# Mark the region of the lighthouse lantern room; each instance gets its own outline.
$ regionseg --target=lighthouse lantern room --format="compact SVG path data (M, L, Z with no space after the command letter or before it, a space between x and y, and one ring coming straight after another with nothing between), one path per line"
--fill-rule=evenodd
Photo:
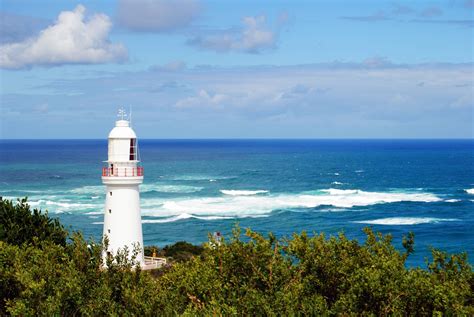
M126 120L126 116L125 112L122 108L119 112L119 119L109 134L108 139L108 159L102 171L102 181L106 186L106 198L105 202L103 236L108 238L108 246L103 257L116 255L118 251L127 247L130 259L135 249L138 250L136 261L144 266L143 240L141 219L139 185L143 182L144 173L143 168L139 166L139 162L136 135L130 125L130 121Z

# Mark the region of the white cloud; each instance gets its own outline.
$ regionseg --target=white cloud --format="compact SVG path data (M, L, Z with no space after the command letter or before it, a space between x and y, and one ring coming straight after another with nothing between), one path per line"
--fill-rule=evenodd
M200 107L220 108L224 102L228 100L228 96L224 94L212 94L202 88L195 96L193 96L178 100L175 105L176 108L189 108Z
M180 79L187 83L187 91L169 91L163 98L168 99L166 103L185 113L193 113L198 115L215 114L249 118L271 118L282 115L294 118L303 118L316 117L320 120L358 120L370 122L374 121L395 122L400 124L417 120L427 122L438 120L440 113L447 114L442 118L448 121L458 119L460 113L472 106L472 94L466 94L470 87L459 87L452 84L468 79L472 74L470 66L458 65L403 65L395 64L385 59L372 63L364 62L335 65L335 63L281 67L256 67L249 69L219 69L197 70L189 69L179 75ZM417 85L421 82L426 83L422 88ZM196 92L185 97L192 89ZM456 108L456 112L450 113L451 108Z
M119 24L133 31L146 32L155 32L168 31L186 26L194 20L199 14L201 10L201 6L197 0L120 0L118 8L118 20Z
M87 20L85 18L85 6L79 5L72 11L64 11L60 13L56 22L47 28L41 31L38 36L16 43L5 44L0 46L0 67L10 69L14 69L25 68L37 65L51 66L65 64L93 64L125 60L127 57L127 49L121 44L114 44L109 41L108 37L112 24L108 16L101 14L95 14Z
M388 61L384 63L368 63L361 61L350 63L329 63L286 66L188 67L180 71L151 71L102 73L76 79L59 79L39 87L25 86L26 93L10 93L2 91L2 115L6 124L3 137L32 137L31 131L16 126L26 127L29 122L37 122L40 108L33 109L34 105L48 104L48 115L41 118L48 127L34 136L49 137L67 132L69 137L96 137L101 135L99 129L92 130L91 126L103 127L101 123L115 113L117 104L133 105L135 122L140 122L142 136L151 138L228 137L381 137L386 138L409 137L472 137L473 118L472 87L473 63L401 65ZM64 122L79 122L75 127L64 132ZM91 122L85 129L77 119L85 118Z
M250 53L259 53L266 49L274 48L277 36L277 32L269 29L266 25L266 18L263 14L259 16L249 16L242 19L243 28L237 30L215 31L209 34L194 37L188 41L188 44L199 47L199 48L213 50L219 52L240 51Z

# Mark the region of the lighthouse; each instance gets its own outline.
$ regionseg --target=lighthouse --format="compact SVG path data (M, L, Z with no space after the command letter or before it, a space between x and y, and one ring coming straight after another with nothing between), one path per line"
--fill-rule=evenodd
M118 251L127 247L130 259L134 250L138 250L138 254L135 261L140 263L140 265L144 266L143 241L141 218L139 185L142 184L144 175L143 167L139 167L139 161L136 135L130 125L130 121L126 120L126 116L125 112L122 108L119 112L119 120L115 122L115 126L110 132L108 136L108 160L104 162L108 165L102 169L102 181L106 188L106 197L105 202L103 236L108 238L108 246L104 253L104 257L112 256L116 255Z

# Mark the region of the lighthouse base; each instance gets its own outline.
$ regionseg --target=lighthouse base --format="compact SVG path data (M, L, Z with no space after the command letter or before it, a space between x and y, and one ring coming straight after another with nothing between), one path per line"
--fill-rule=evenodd
M140 209L140 200L138 184L107 184L106 189L106 201L104 213L104 219L103 238L107 237L108 245L103 257L114 256L121 250L127 249L128 253L128 258L132 261L132 255L136 254L135 261L144 266L143 240Z

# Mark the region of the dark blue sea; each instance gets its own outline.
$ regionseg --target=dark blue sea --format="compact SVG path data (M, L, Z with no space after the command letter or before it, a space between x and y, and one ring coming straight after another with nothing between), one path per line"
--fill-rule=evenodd
M141 187L141 204L145 244L162 246L181 240L197 243L207 241L209 233L220 231L227 237L236 223L265 234L271 231L280 237L289 236L294 232L322 232L332 236L342 231L351 238L364 239L363 227L369 226L380 232L392 234L395 244L401 248L401 237L411 231L415 233L415 252L408 261L408 265L425 266L425 258L430 258L430 248L435 247L450 252L468 252L472 264L474 253L474 140L140 140L139 145L140 154L145 173L145 181ZM0 195L10 199L27 196L31 206L49 211L50 216L58 217L67 226L99 241L102 232L103 210L105 189L101 182L102 161L107 159L107 140L0 140Z

